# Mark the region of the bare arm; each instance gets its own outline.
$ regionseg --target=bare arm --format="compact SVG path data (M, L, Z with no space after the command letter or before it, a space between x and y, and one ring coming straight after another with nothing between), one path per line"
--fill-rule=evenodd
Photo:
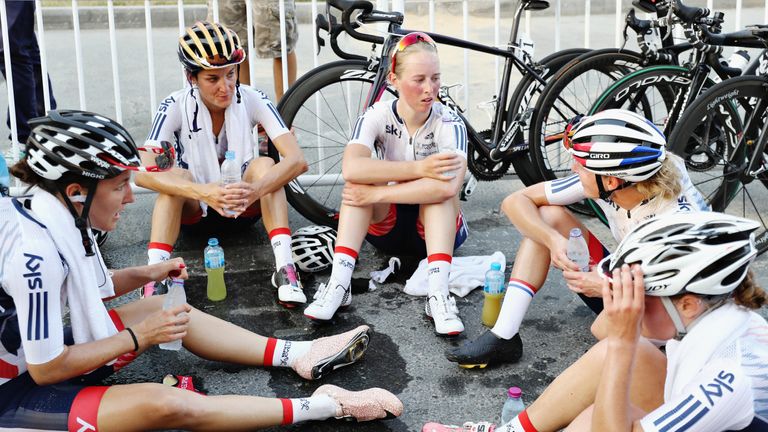
M134 342L128 331L122 331L112 336L96 341L64 347L62 353L54 359L42 364L28 364L28 371L35 382L39 385L47 385L59 383L69 379L77 377L105 365L112 360L123 354L134 351ZM183 338L186 334L189 317L188 313L192 308L186 304L169 310L156 312L132 328L137 338L141 352L150 346ZM177 317L182 311L187 313Z
M131 267L113 271L112 277L115 293L116 298L131 291L151 281L160 281L169 277L187 278L187 273L185 265L182 258L175 258L173 259L150 265Z
M451 180L449 176L442 175L442 172L458 170L460 157L450 154L437 154L418 161L388 161L371 159L371 150L362 144L350 143L345 148L342 165L342 171L345 181L361 184L379 184L389 182L405 182L428 177L439 180Z
M169 195L178 196L182 196L186 198L204 201L199 184L195 183L187 171L180 168L175 168L168 171L157 173L146 173L140 172L135 174L135 182L138 186ZM146 165L150 165L154 164L153 155L141 151L142 164Z
M367 192L372 203L429 204L443 202L456 196L461 188L463 183L464 175L456 175L453 179L447 180L439 180L431 178L424 178L390 185L368 186L369 190ZM466 167L466 163L463 158L457 157L461 164L461 168L457 172L461 173L465 172ZM349 192L349 188L345 188L345 192Z

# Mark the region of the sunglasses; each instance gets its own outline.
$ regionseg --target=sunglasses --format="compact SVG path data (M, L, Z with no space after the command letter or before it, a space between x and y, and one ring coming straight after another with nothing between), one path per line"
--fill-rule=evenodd
M139 172L161 172L169 170L174 166L175 158L175 151L173 145L167 141L161 141L158 145L143 147L136 149L141 152L150 153L155 157L153 158L154 165L147 166L139 165L141 166L127 165L119 162L113 159L107 161L112 165L121 169Z
M433 39L425 33L421 32L413 32L407 34L400 39L394 49L391 56L391 71L395 71L396 59L397 53L404 51L409 46L419 43L427 43L436 49L437 47Z
M570 120L567 125L562 135L562 142L565 149L570 151L573 147L572 137L577 127L581 122L585 115L580 114Z

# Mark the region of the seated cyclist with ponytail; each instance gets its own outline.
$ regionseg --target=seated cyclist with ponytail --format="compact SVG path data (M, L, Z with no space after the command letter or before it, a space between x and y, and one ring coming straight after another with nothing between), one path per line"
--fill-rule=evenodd
M104 385L102 381L155 345L180 339L189 352L206 359L252 366L292 367L303 379L317 379L339 367L356 362L367 348L370 330L365 325L338 335L310 341L290 341L264 337L204 313L186 304L163 311L164 296L154 296L123 304L108 311L102 299L121 296L149 282L188 275L180 257L152 265L108 271L90 230L114 231L126 205L134 201L130 180L133 171L154 175L170 168L174 158L172 146L143 148L148 166L141 166L139 151L125 128L104 116L80 111L51 111L48 116L31 120L25 159L12 167L12 174L35 188L32 197L0 198L0 411L0 429L21 430L120 431L165 429L204 430L243 430L338 416L369 420L400 414L403 406L395 396L381 388L350 392L331 385L320 386L311 396L299 399L262 398L251 396L205 396L189 390L152 383ZM64 306L70 312L65 323Z
M308 168L293 133L288 130L273 104L264 93L238 82L238 66L245 58L245 52L236 34L222 25L208 22L199 22L186 29L178 44L178 57L184 68L190 87L175 92L162 101L156 113L147 141L147 145L169 140L175 146L178 166L171 171L155 175L138 174L135 181L138 185L158 192L153 214L148 256L149 264L160 262L170 257L182 226L208 232L242 230L253 224L261 217L268 233L275 258L276 270L272 277L272 284L277 290L278 302L288 308L305 303L306 297L299 282L290 249L291 233L289 228L287 202L283 187ZM268 157L260 157L252 129L258 124L262 126L281 155L279 163ZM241 167L242 182L222 186L220 168L228 151L233 152L237 165ZM150 296L155 287L149 283L142 294Z
M568 286L597 314L602 310L600 280L597 272L582 272L566 255L569 232L578 227L588 242L591 267L607 254L607 250L565 206L588 198L594 200L606 216L613 237L618 242L636 225L657 215L678 211L710 210L708 206L689 178L681 160L665 151L666 138L650 121L630 111L613 109L575 120L566 131L564 142L573 156L573 176L540 183L512 193L502 202L502 210L523 236L518 249L500 313L494 327L474 340L445 354L448 359L466 367L483 366L493 363L517 362L522 355L522 342L519 332L520 325L534 296L543 286L551 265L562 270ZM599 324L592 327L597 337L601 337Z
M573 431L717 432L726 431L767 431L768 425L768 322L757 313L768 301L767 293L754 283L750 266L757 254L753 233L761 226L754 221L715 212L703 212L696 215L681 213L661 216L641 224L626 236L612 255L602 260L597 267L603 278L601 290L605 308L603 314L606 321L604 338L555 379L536 401L507 424L494 428L487 422L466 424L466 431L520 432ZM665 340L666 355L648 340ZM427 424L423 431L443 431Z

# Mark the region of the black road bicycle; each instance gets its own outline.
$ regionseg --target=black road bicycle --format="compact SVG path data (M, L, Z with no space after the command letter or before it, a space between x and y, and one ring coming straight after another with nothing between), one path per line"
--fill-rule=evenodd
M327 0L327 14L317 16L318 40L320 47L325 44L319 32L327 32L332 50L343 60L318 67L301 77L281 99L278 109L286 124L294 129L310 170L286 186L287 199L295 209L312 222L332 226L337 224L343 181L341 170L342 155L357 117L377 101L397 98L396 90L388 85L386 78L391 51L402 36L414 30L402 29L403 15L397 12L375 11L372 3L365 0ZM477 180L490 181L503 177L512 167L524 184L532 184L540 181L531 159L525 139L533 113L531 108L542 88L560 66L589 50L575 49L561 51L536 62L525 49L517 44L519 21L524 10L543 10L550 5L544 0L521 0L516 8L514 21L506 48L502 49L435 33L427 33L439 44L457 47L505 58L502 77L494 105L491 129L477 131L463 115L463 110L451 96L449 86L441 87L439 97L443 103L455 109L466 123L469 143L468 160L469 171ZM338 37L344 32L354 39L373 44L369 58L342 50ZM385 23L388 29L384 37L357 31L363 24ZM512 68L522 73L522 79L510 95ZM471 175L461 194L464 200L474 188ZM270 145L270 156L276 159L280 154ZM331 8L342 12L339 20L331 12Z

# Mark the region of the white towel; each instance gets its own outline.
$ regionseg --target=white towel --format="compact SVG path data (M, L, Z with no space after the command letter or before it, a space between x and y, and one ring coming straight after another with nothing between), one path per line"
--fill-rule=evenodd
M61 291L66 294L74 340L78 344L106 338L118 332L103 303L102 298L114 295L114 289L106 268L94 239L92 240L97 252L94 256L87 257L83 247L80 232L75 226L73 217L63 203L49 193L39 189L34 192L31 206L35 217L46 226L59 252L68 266L68 273Z
M484 285L485 274L490 268L491 263L496 262L500 263L503 269L506 264L506 259L504 254L497 250L493 255L487 256L477 256L453 257L449 279L449 291L460 297L464 297L476 288ZM410 295L419 296L426 296L428 290L427 269L428 265L426 257L420 262L418 267L409 280L407 280L404 288L404 292Z
M749 311L732 303L728 303L714 310L697 323L681 341L670 340L667 345L668 366L665 387L665 400L670 400L675 395L679 394L683 389L711 359L717 350L742 335L745 330L751 315Z
M200 130L196 132L188 130L194 125L190 122L182 122L182 130L180 136L183 142L184 151L188 158L190 171L196 183L214 183L219 182L221 177L219 160L215 145L215 140L210 113L202 101L198 90L195 86L192 90L194 97L189 92L185 92L180 102L186 111L187 118L194 119L194 110L198 108L197 125ZM243 102L237 103L235 98L226 110L224 125L229 149L235 152L236 160L241 167L254 157L254 148L250 133L252 126ZM200 205L204 216L207 215L207 205L201 201ZM192 142L184 142L186 136L192 136Z

